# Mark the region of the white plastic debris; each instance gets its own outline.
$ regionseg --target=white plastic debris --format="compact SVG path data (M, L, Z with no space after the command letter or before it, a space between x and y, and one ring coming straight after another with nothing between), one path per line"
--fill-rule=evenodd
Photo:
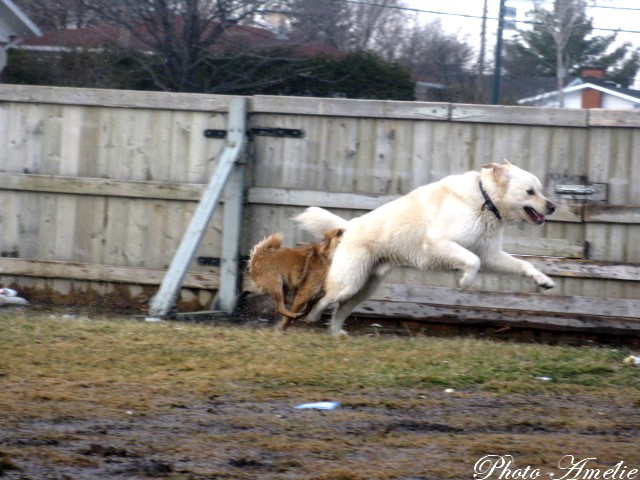
M162 319L158 317L145 317L145 321L147 322L154 323L162 322Z
M324 401L320 402L307 403L295 406L296 409L304 409L327 410L332 410L339 406L341 402L331 401Z
M640 366L640 356L629 355L622 361L626 364L632 365L635 366Z
M539 376L535 378L542 381L552 381L553 379L552 377L544 376Z
M456 390L452 388L448 388L444 390L444 393L449 393L449 394L457 392L456 391Z
M18 292L10 288L2 287L0 290L0 305L24 305L28 304L28 301L22 297L18 297Z

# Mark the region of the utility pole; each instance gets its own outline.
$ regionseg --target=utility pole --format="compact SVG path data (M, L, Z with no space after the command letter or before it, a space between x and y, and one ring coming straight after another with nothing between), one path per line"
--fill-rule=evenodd
M482 102L486 101L486 96L484 87L485 85L484 78L486 46L486 28L488 9L488 0L484 0L483 13L481 28L481 43L478 63L476 87L477 94L477 98Z
M506 0L500 0L500 6L499 13L497 37L495 57L494 77L493 82L492 104L498 105L500 101L500 88L501 74L502 52L502 45L504 25L505 7Z

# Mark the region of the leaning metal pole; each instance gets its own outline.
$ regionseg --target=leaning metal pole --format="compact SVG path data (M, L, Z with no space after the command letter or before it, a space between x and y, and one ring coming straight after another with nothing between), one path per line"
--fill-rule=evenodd
M217 166L204 192L188 227L174 256L160 288L156 295L150 300L149 315L156 317L166 316L174 305L180 289L189 267L205 234L209 223L215 211L228 180L234 171L235 166L243 152L246 140L246 98L232 98L229 109L227 141L218 159ZM226 302L230 307L233 302Z

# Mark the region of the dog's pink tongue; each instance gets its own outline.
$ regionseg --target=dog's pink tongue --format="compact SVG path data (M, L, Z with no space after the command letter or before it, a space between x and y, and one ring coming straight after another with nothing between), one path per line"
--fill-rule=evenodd
M535 222L539 225L541 225L545 223L545 216L538 213L537 211L533 210L531 212L535 219Z
M527 212L532 218L536 224L541 225L545 223L545 216L541 214L534 209L529 207L526 207Z

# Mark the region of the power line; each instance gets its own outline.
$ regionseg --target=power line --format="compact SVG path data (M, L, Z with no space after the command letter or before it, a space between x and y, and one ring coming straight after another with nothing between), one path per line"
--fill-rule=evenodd
M619 10L636 11L640 11L640 9L639 8L627 7L605 6L607 5L591 5L587 4L585 8L597 8L604 9ZM555 2L549 1L547 2L542 2L540 3L548 4L552 4ZM529 0L515 0L518 1L531 1Z
M431 14L469 18L483 19L483 16L469 14L465 14L427 10L397 5L388 5L362 0L332 0L335 1L340 1L344 3L349 3L368 6L407 11L418 13L427 13ZM633 30L605 28L592 27L592 30L640 34L640 30ZM513 22L518 23L534 25L541 24L538 22L523 20L515 20L514 18ZM612 8L636 11L640 11L640 9L636 8L610 7L603 6L602 8ZM489 20L498 21L499 19L495 17L485 17Z
M371 2L363 0L332 0L335 1L339 1L343 3L349 3L369 6L392 9L399 10L409 11L417 13L427 13L439 15L445 15L462 17L471 18L475 18L482 19L482 16L468 14L464 14L448 12L444 12L420 9L416 8L403 6L399 5L388 5ZM497 20L497 18L488 18L493 20Z

